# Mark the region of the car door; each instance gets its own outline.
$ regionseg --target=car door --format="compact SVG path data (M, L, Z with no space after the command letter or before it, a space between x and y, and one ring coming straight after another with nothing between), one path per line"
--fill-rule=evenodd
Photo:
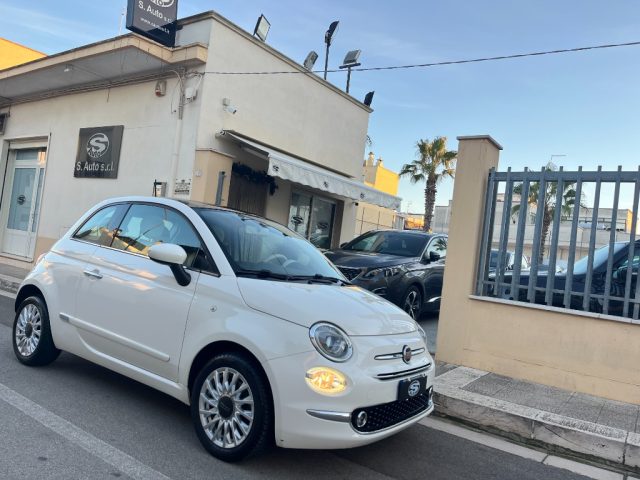
M56 345L63 349L74 350L73 337L65 334L66 325L59 324L61 315L64 318L75 315L77 298L77 294L81 285L85 280L84 272L93 254L99 245L110 244L114 230L118 226L128 206L120 204L116 204L101 208L92 213L69 237L65 237L56 243L48 254L48 272L51 277L48 304L51 323L57 325L52 331Z
M110 246L98 248L91 259L85 279L79 290L75 320L86 344L92 349L171 380L176 380L181 349L189 309L200 273L190 269L191 281L188 286L180 286L168 266L157 263L148 258L148 251L151 246L159 242L180 244L187 252L186 267L192 267L202 247L200 239L188 219L173 209L159 205L133 203L123 219Z
M442 292L444 269L444 260L446 256L447 246L447 236L435 236L430 241L425 251L424 257L427 267L425 272L424 285L425 297L424 301L427 307L431 310L438 310L440 303ZM437 254L437 259L434 258Z

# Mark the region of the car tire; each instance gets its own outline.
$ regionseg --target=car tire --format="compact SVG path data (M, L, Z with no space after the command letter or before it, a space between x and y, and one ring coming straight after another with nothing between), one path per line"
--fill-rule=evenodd
M31 296L22 301L16 312L12 333L12 343L15 356L20 362L28 366L43 366L52 363L60 354L53 341L47 307L43 299L38 296Z
M409 287L405 293L402 298L401 304L401 308L415 320L417 321L420 317L422 309L422 294L420 290L417 286L413 285L414 286Z
M273 427L274 419L272 398L268 383L259 366L253 361L242 354L234 353L225 353L214 357L199 372L194 382L191 392L191 416L198 437L205 449L217 458L227 462L235 462L261 453L272 445L274 438Z

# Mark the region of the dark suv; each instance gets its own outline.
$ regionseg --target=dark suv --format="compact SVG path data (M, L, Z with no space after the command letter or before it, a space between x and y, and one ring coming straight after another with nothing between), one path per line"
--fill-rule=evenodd
M343 245L338 249L324 253L353 284L363 287L387 299L402 308L416 320L422 311L439 311L448 236L440 234L429 234L417 231L375 230L366 233Z

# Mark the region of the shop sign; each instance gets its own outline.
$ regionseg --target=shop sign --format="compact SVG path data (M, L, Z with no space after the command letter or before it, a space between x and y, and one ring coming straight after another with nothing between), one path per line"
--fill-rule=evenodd
M175 47L176 24L177 14L178 0L128 0L127 13L127 21L126 26L129 30L146 37L168 47Z
M121 125L117 126L111 126L87 128L81 128L79 134L79 139L78 148L74 171L74 177L81 178L106 178L113 179L117 178L118 169L122 138L124 127Z

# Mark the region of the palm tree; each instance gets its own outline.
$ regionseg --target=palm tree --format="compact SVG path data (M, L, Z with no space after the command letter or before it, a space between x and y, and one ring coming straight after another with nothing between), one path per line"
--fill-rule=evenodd
M546 241L556 208L557 192L558 182L546 182L544 195L540 195L540 186L539 182L532 182L529 187L529 190L527 203L531 206L536 206L536 215L542 213L543 217L538 262L542 263L544 258L545 252ZM561 195L561 215L566 217L571 215L576 204L576 199L575 182L565 182L563 185L563 191ZM519 183L513 187L513 194L522 195L523 184ZM549 162L545 167L545 171L556 171L556 166ZM520 203L512 207L511 212L512 216L516 214L520 211ZM579 207L585 207L580 198Z
M435 137L432 142L427 139L417 141L416 147L419 158L408 164L403 165L399 175L409 177L411 183L416 183L426 181L424 193L425 199L425 206L423 230L430 232L437 190L437 186L440 181L447 177L453 178L455 174L455 160L457 155L457 151L447 151L446 146L447 137Z

